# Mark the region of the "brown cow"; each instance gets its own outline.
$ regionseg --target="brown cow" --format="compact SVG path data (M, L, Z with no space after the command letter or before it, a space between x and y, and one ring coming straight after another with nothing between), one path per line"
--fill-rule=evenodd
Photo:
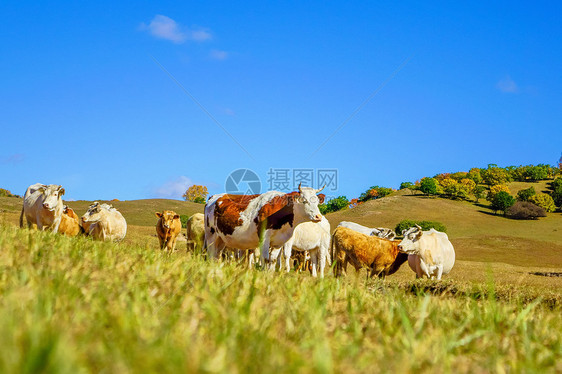
M371 269L370 277L376 275L382 278L397 271L400 266L407 260L407 256L402 256L398 257L399 253L398 246L401 241L393 241L373 236L368 236L345 227L337 227L332 237L332 257L336 262L334 269L334 276L346 275L347 264L351 263L357 271L364 267Z
M65 205L64 205L63 209L63 213L61 218L61 222L59 226L58 232L67 236L75 236L79 233L84 231L80 224L80 220L76 213L72 209Z
M156 229L157 233L160 243L160 248L162 249L166 248L167 250L171 251L175 250L176 241L179 234L181 230L181 223L180 216L173 211L165 210L162 213L156 212L156 216L160 218L159 219L156 225Z

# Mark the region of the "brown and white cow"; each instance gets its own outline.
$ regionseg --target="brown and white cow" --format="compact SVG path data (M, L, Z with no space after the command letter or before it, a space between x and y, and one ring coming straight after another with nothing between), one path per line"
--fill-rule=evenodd
M163 249L165 248L169 251L174 251L176 243L177 238L180 233L181 229L181 223L180 216L173 211L168 210L164 210L162 213L158 212L155 213L157 217L159 217L158 221L156 225L156 229L160 244L160 248Z
M24 226L24 216L29 227L36 223L38 230L50 230L57 232L60 224L63 211L63 205L62 196L66 191L59 185L45 185L37 183L28 187L25 193L24 197L22 210L20 216L20 227Z
M201 213L196 213L188 218L186 225L187 250L193 252L201 253L203 248L205 232L204 221L204 215Z
M58 232L67 236L75 236L79 233L84 231L80 225L80 219L76 213L68 206L64 205L63 209L63 213L61 218L61 222L59 226Z
M296 226L301 223L309 221L320 222L323 217L319 211L318 204L323 202L324 195L316 195L324 188L318 189L299 186L298 192L285 193L277 191L270 191L260 195L244 195L220 194L211 196L205 205L205 241L209 258L218 258L223 250L227 248L234 250L251 250L259 247L261 251L261 260L264 265L270 265L270 247L274 252L271 257L275 260L286 241L290 239Z
M407 260L407 256L399 255L399 251L398 247L401 241L394 241L372 236L366 235L342 226L336 228L332 237L332 251L333 261L337 261L333 271L335 276L345 275L348 263L351 263L358 272L363 266L371 270L370 277L376 275L382 278L397 271L400 266Z

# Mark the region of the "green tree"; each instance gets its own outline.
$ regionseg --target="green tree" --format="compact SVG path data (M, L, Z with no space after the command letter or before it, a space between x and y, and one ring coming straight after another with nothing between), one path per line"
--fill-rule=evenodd
M364 202L372 199L376 199L381 198L387 196L393 192L392 188L383 187L379 186L371 186L368 190L361 194L359 198L359 201Z
M484 193L486 190L484 186L478 185L473 189L473 195L475 196L476 200L475 202L478 203L479 201L479 199L484 197Z
M504 169L499 167L495 164L489 164L487 169L484 170L482 174L483 181L490 186L504 184L510 181L510 177L509 172Z
M529 201L530 198L534 195L536 195L536 192L533 186L529 188L521 190L517 193L517 200L522 201Z
M505 215L507 211L507 209L514 205L515 201L515 198L508 193L504 191L501 191L496 194L495 195L492 201L491 205L491 209L495 212L499 211L503 211L504 216Z
M551 194L552 197L555 204L558 208L562 208L562 186L557 186Z
M329 201L324 204L320 204L319 206L320 212L321 214L325 214L338 211L346 208L349 206L349 202L346 196L340 196L329 200Z
M425 177L420 181L420 185L419 190L423 193L429 196L430 195L434 195L438 194L440 190L440 186L437 180L434 178Z
M447 232L445 225L440 222L434 221L430 221L402 220L397 224L395 228L395 232L399 235L401 235L403 230L413 227L417 224L421 227L424 232L433 228L438 231L443 232Z
M413 186L414 188L414 184L411 182L402 182L400 185L400 190L405 189L412 189Z
M476 185L480 184L482 182L481 169L477 168L471 168L468 173L466 177L466 178L470 179L474 181Z

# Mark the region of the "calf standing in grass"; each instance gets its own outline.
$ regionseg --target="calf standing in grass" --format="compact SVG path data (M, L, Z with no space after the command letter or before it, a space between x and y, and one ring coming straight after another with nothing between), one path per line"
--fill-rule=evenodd
M432 229L428 231L422 231L421 227L417 225L403 231L404 238L400 243L399 250L409 255L408 260L410 268L415 272L417 278L422 278L424 275L431 279L435 278L440 280L443 274L448 274L454 265L455 259L455 252L452 244L445 233Z
M166 210L161 213L157 212L155 214L159 219L156 225L156 229L160 244L160 248L162 249L166 248L167 250L171 251L175 250L175 248L177 237L180 233L181 229L181 223L180 216L173 211Z
M189 251L201 252L203 248L205 234L204 219L204 215L201 213L195 213L187 219L186 227L187 249Z
M334 275L338 277L346 274L347 264L351 263L357 271L364 267L370 269L370 277L376 275L382 278L389 274L394 273L407 258L406 256L398 256L399 252L398 248L399 242L366 235L345 227L336 227L336 229L332 237L332 257L336 264L334 268Z

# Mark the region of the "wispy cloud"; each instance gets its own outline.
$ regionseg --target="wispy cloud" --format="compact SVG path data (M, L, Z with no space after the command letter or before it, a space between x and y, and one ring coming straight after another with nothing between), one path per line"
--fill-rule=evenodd
M15 153L17 154L13 154L5 158L1 159L0 158L0 163L5 164L11 164L15 165L21 163L25 160L25 155L21 153Z
M181 176L177 178L169 181L168 181L160 186L152 189L151 194L156 197L161 198L180 199L187 189L190 186L194 184L192 180L185 176Z
M517 85L513 79L508 75L496 84L496 88L500 91L506 93L518 93L519 89Z
M228 52L219 50L213 50L210 52L210 56L212 59L219 60L225 60L227 57L228 59Z
M224 108L223 110L224 114L231 116L235 116L237 114L230 108Z
M212 35L207 29L190 29L178 23L174 20L164 15L156 15L150 22L149 24L141 23L139 29L148 31L154 37L171 41L175 43L180 44L190 40L200 42L212 39Z

